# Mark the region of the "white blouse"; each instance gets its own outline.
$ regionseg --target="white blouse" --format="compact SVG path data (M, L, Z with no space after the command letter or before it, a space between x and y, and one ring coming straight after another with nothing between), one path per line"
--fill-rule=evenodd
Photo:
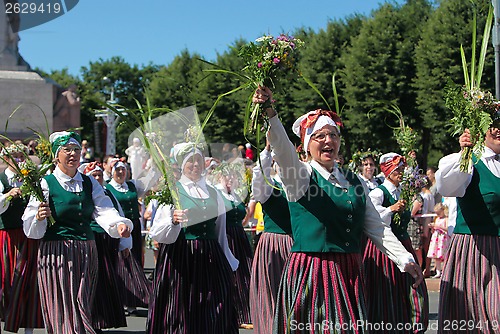
M393 212L389 207L385 207L382 205L384 200L384 194L381 188L374 188L369 194L370 199L372 202L375 208L386 225L390 226ZM382 184L388 191L391 195L394 200L399 200L400 194L400 187L397 187L392 183L386 179Z
M182 228L181 224L173 224L173 205L165 205L161 204L157 209L149 234L153 239L161 243L170 244L176 241ZM226 223L225 206L222 197L217 190L217 197L218 215L215 222L215 228L219 243L233 271L238 268L239 262L234 256L229 248L226 232ZM209 194L205 178L204 177L195 183L182 174L179 182L183 188L191 197L199 199L207 199Z
M126 224L132 231L133 225L129 219L120 216L119 212L115 209L111 200L104 192L103 188L93 177L89 177L92 183L92 197L94 204L94 210L92 217L112 238L121 238L116 227L120 224ZM47 220L37 220L36 216L40 204L41 203L32 196L22 217L24 233L28 238L37 239L43 238L47 228ZM71 192L83 192L83 181L82 174L78 171L73 178L63 173L57 166L53 174L64 190ZM49 195L48 185L45 179L41 179L41 186L44 196L48 201Z
M0 181L0 214L4 213L8 208L11 202L6 200L8 196L7 194L3 194L4 189L5 189L2 183ZM20 188L22 184L22 182L18 181L15 177L17 176L14 172L7 168L5 171L9 185L12 187L16 188Z
M276 155L274 158L280 167L280 176L284 186L287 199L291 202L296 202L305 194L308 189L313 167L323 177L328 181L331 174L336 177L336 181L330 181L333 185L344 188L349 186L350 184L340 170L335 166L332 174L313 160L309 163L305 163L300 161L293 145L290 141L282 124L276 115L270 119L269 139ZM405 265L411 262L415 262L413 257L402 245L393 233L389 225L383 222L379 214L375 208L368 195L369 191L365 183L360 180L366 197L366 208L364 230L365 234L374 242L376 246L394 262L395 262L401 271L404 271Z

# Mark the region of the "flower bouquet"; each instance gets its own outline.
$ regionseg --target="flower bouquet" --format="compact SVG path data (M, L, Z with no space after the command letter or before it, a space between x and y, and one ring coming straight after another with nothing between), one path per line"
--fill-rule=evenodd
M414 200L415 197L428 182L426 177L417 166L413 167L408 167L404 169L401 185L400 200L403 200L406 204L408 209L410 203ZM393 222L398 226L401 222L401 217L400 212L396 212L393 217Z
M23 152L24 156L24 161L19 161L12 156L12 146L18 146L19 144L13 143L9 138L1 136L12 144L8 147L1 143L2 154L0 155L0 159L13 168L16 174L16 178L22 183L20 189L23 197L27 197L32 196L41 202L46 202L40 183L42 179L52 167L53 163L52 153L50 149L50 143L47 147L48 140L39 133L35 132L38 135L36 151L35 150L36 155L40 160L40 164L38 165L31 159L26 150L16 148L16 152ZM54 219L51 215L48 219L48 227L56 224Z
M482 40L481 50L476 73L476 63L475 59L476 47L476 13L474 13L473 23L472 46L472 55L470 67L470 76L468 72L468 66L463 47L461 46L462 65L465 79L465 85L460 86L452 82L448 83L444 90L444 95L445 105L453 112L452 125L453 135L461 134L467 129L469 129L473 146L463 148L461 152L460 165L460 171L467 173L472 173L472 153L479 157L482 153L484 142L484 137L491 125L492 121L492 116L500 109L499 102L495 101L491 93L480 88L482 74L493 17L491 5L490 7Z

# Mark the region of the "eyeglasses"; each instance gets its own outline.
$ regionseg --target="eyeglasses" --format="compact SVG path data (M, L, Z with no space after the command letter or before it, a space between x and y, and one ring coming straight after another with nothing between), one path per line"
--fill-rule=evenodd
M318 142L322 142L326 141L326 136L330 137L330 139L334 140L340 137L339 136L337 133L333 132L328 132L330 133L317 133L312 135L311 138L312 139Z
M80 147L62 147L61 149L64 153L69 155L69 154L73 153L80 154L82 150Z

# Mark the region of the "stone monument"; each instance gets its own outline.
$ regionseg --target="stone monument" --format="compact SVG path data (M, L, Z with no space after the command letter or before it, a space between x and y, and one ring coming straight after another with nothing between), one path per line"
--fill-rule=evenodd
M65 90L54 82L41 76L32 70L27 62L21 56L18 49L19 37L17 32L19 28L19 16L15 14L6 14L4 9L0 13L0 134L4 135L13 140L20 139L26 139L33 136L33 132L29 128L46 133L48 128L49 132L71 128L76 128L80 126L80 101L76 94L76 86L72 86ZM5 3L12 3L16 0L4 0Z

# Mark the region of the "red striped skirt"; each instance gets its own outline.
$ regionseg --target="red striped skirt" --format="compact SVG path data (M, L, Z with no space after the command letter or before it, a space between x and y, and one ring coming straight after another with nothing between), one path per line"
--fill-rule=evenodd
M117 271L118 285L119 290L122 297L123 305L129 307L139 307L148 308L151 292L152 294L152 283L147 278L142 265L133 254L131 251L128 257L123 257L123 252L119 252L118 255Z
M496 236L453 234L442 274L440 289L440 299L438 317L439 333L500 333L500 237Z
M415 282L411 275L400 271L396 264L380 251L371 240L368 240L364 254L363 264L366 281L366 302L368 310L368 323L375 328L380 324L388 324L394 330L398 327L397 333L423 333L427 328L429 320L429 305L427 288L424 280L415 290L412 286ZM412 248L410 238L401 242L405 248L416 258L415 253ZM384 327L386 331L391 332L388 327Z
M290 254L290 250L293 244L293 239L290 235L263 232L257 245L254 256L251 275L250 288L250 304L251 316L254 327L254 333L259 334L265 334L272 333L274 314L281 276L286 262Z
M229 264L217 240L192 240L178 239L174 244L160 244L153 287L153 293L149 308L146 333L151 334L199 334L238 334L238 329L237 317L232 294L235 293L233 285L233 275Z
M359 320L364 322L366 313L365 309L363 281L361 270L361 254L331 253L301 253L293 252L289 257L282 275L276 306L273 328L273 334L292 333L365 333L364 329L356 324Z
M2 277L2 288L3 312L5 324L5 330L13 332L17 332L20 328L43 328L44 326L41 310L39 290L37 280L37 261L39 242L40 241L26 238L22 228L9 230L0 230L0 258L2 262L0 277Z
M94 329L100 329L126 327L127 325L122 299L117 284L118 280L116 272L116 267L118 256L118 250L120 239L111 237L106 233L94 233L98 257L98 277L96 285L96 291L94 301L92 307L92 320Z
M97 278L97 252L94 240L83 241L71 240L63 240L59 241L40 241L38 264L38 278L43 316L47 333L52 334L80 333L95 334L92 323L91 312Z
M248 237L242 226L234 227L229 225L226 230L228 241L228 246L233 254L239 262L238 268L234 273L234 280L235 288L237 293L233 294L235 304L238 317L238 324L247 324L252 323L250 312L249 292L250 284L250 272L252 267L253 253Z

